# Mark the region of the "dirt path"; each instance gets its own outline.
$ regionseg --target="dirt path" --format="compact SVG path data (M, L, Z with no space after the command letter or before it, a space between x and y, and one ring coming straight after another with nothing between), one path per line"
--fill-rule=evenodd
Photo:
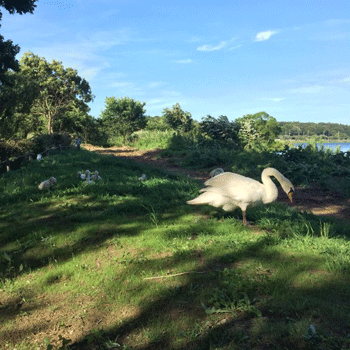
M350 199L345 199L338 196L323 192L321 190L313 189L305 189L297 188L295 199L295 204L300 211L309 211L318 216L326 216L335 217L339 219L350 221ZM199 171L184 169L175 165L170 159L159 158L158 156L160 151L159 149L149 150L140 150L129 147L117 147L103 148L85 144L83 146L86 150L96 152L100 154L111 154L119 157L123 157L150 164L163 168L171 172L179 172L199 180L204 181L209 178L208 172ZM287 203L288 199L282 194L278 200Z

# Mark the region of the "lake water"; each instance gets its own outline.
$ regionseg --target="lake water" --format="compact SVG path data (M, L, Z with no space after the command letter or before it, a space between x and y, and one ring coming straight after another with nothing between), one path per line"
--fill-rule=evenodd
M343 152L350 152L350 143L323 143L322 146L324 146L324 148L329 148L333 150L337 150L335 149L340 146L340 151ZM297 146L301 145L305 146L309 143L297 143L293 146ZM318 144L316 145L319 147L321 146Z

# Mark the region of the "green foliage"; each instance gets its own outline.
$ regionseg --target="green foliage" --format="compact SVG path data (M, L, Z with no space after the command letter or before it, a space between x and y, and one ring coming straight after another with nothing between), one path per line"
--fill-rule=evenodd
M17 1L5 0L1 0L0 2L0 6L3 7L11 14L17 13L23 15L21 14L28 13L33 13L35 6L36 8L35 2L38 0L25 0ZM0 12L0 19L1 21L2 14L1 9Z
M19 68L18 61L14 57L19 53L20 49L18 45L13 45L13 43L10 39L5 41L3 36L0 34L0 89L3 84L7 84L10 82L6 73L10 70L15 70L16 72Z
M145 104L127 97L117 99L114 97L107 97L105 101L105 107L100 116L102 125L109 137L122 136L124 144L129 136L130 137L135 132L146 127L146 119L144 106Z
M350 125L346 125L334 123L322 123L302 122L298 122L280 122L278 123L281 128L281 131L279 137L290 138L304 139L308 139L311 137L316 136L321 139L325 140L329 140L333 139L342 140L350 139Z
M166 121L164 117L164 116L159 117L159 116L152 117L148 116L146 118L147 124L145 128L145 130L161 132L165 132L171 130L173 130L172 129Z
M223 144L229 147L236 148L238 143L238 130L236 122L230 122L226 116L219 116L217 119L208 115L207 117L203 118L199 125L201 133L211 141L211 142Z
M130 142L127 142L126 145L138 148L139 149L166 149L170 146L172 138L174 134L173 130L162 131L154 130L150 130L144 129L146 130L141 130L133 134Z
M71 68L64 69L62 63L54 60L50 63L43 58L29 52L24 54L20 62L20 70L19 74L31 84L31 88L35 93L35 97L32 102L30 114L34 116L38 116L45 121L48 133L52 133L56 129L60 116L70 112L77 112L74 114L71 113L71 117L77 114L85 113L89 110L87 103L93 100L93 96L89 85L87 81L78 75L76 70Z
M28 140L15 141L11 140L4 140L0 141L0 161L3 161L7 159L18 157L30 152L32 148L32 142Z
M252 314L257 316L261 316L261 311L255 307L254 302L257 295L268 292L268 276L263 273L254 276L250 278L240 271L238 269L233 271L233 270L227 268L220 272L220 278L219 276L220 283L213 289L212 293L208 298L206 313L214 313L229 312L235 314L241 313L243 312Z
M14 57L19 53L20 49L18 45L13 45L13 43L10 39L5 41L3 36L0 34L0 90L2 86L1 85L11 83L6 74L9 70L17 71L19 67L18 66L18 62ZM35 6L36 8L35 2L38 0L24 0L20 1L0 0L0 22L2 18L2 14L1 7L3 7L11 14L17 13L21 14L28 13L33 13ZM1 114L1 106L0 108L0 116Z
M193 127L193 120L191 114L182 110L180 105L177 102L172 108L172 109L165 108L163 111L162 116L170 127L176 131L187 132L191 131Z
M63 149L67 149L71 146L72 140L70 136L66 134L59 134L53 133L55 134L47 135L49 134L38 135L30 139L25 140L15 141L11 140L7 141L6 140L0 141L0 161L3 161L7 159L11 160L10 168L14 170L17 166L17 162L20 166L26 159L36 159L37 154L45 152L49 149L55 149L59 150ZM17 158L21 158L21 159L17 161Z
M0 90L0 100L4 102L0 107L0 136L7 138L26 138L29 133L42 131L43 127L43 122L40 120L40 116L31 114L31 109L34 101L38 95L36 84L31 80L21 74L12 72L7 74L8 78L11 80L11 84L2 86Z
M275 145L275 140L280 131L280 128L275 118L269 115L265 112L260 112L253 115L249 114L237 119L236 122L239 129L238 133L238 137L240 141L241 147L247 150L265 150L272 149Z

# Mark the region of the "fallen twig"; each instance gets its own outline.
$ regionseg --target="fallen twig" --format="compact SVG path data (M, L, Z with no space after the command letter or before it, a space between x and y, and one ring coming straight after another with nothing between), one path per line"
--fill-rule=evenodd
M144 280L158 279L165 278L175 277L177 276L189 274L193 273L196 274L204 274L208 272L200 272L190 271L188 272L184 272L170 275L162 276L157 276L144 278Z

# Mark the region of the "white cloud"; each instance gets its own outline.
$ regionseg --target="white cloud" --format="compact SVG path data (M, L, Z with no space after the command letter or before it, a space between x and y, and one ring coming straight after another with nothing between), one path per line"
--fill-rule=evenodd
M152 99L146 100L146 107L147 111L150 111L154 113L158 113L160 115L165 108L171 108L177 102L171 99L161 98L154 98Z
M217 45L216 46L208 44L200 46L196 49L199 51L208 52L217 51L222 49L226 47L227 45L227 41L222 41Z
M177 97L181 96L181 93L177 91L171 90L164 90L160 93L164 96L167 97Z
M193 60L191 59L184 59L180 60L176 60L173 62L180 64L189 64L193 63Z
M167 84L161 81L154 81L149 83L148 84L148 88L155 89L166 85Z
M324 87L318 85L314 85L312 86L304 87L288 90L292 93L310 94L315 94L319 93L324 90Z
M134 86L135 85L131 82L116 82L112 83L108 86L110 87L118 89L120 89L133 88Z
M275 102L277 103L282 101L286 99L285 98L281 98L275 97L277 98L265 98L264 100L268 101Z
M278 31L269 30L267 31L260 32L256 34L255 41L259 42L269 40L273 35L278 33Z
M350 83L350 77L349 77L342 79L341 82L346 83Z
M203 39L199 37L192 37L186 41L189 43L198 43L202 41L203 41Z
M233 46L228 49L231 51L236 50L240 48L241 46L242 48L242 44L238 44L238 45Z

